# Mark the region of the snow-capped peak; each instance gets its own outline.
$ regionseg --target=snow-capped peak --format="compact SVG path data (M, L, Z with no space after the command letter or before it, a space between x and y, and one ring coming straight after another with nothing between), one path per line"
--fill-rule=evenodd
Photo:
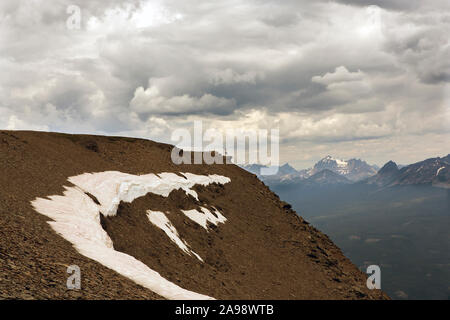
M330 154L315 164L313 169L310 172L310 174L314 174L323 170L327 169L344 176L349 179L355 181L365 178L372 175L376 174L376 169L365 162L361 160L355 159L344 160L332 157Z
M322 161L324 160L328 162L334 162L340 167L344 167L348 165L348 162L340 159L334 158L332 156L328 155L328 156L321 160Z

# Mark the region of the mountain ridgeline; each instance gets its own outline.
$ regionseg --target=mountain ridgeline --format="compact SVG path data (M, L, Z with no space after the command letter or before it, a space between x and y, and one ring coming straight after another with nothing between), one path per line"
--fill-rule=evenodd
M375 176L371 177L364 181L366 183L386 187L398 185L432 185L432 186L448 188L450 187L450 154L445 157L429 159L409 165L399 169L396 163L390 161L383 166Z
M270 185L292 185L301 184L310 186L317 185L326 185L349 184L354 183L376 185L380 187L386 187L398 185L431 185L437 187L448 188L450 183L450 155L447 156L428 159L410 165L399 167L395 162L389 161L380 169L375 165L370 165L365 161L358 159L341 160L328 156L317 162L312 168L300 170L297 170L288 164L280 166L277 174L266 176L260 175L260 170L263 166L255 164L244 166L243 168L255 174L262 180Z

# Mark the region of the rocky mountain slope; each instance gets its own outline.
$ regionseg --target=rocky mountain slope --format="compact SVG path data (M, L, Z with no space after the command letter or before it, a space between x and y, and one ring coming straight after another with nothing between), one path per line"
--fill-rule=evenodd
M311 176L305 180L305 185L321 186L322 185L331 185L348 184L352 182L343 176L332 171L328 169L324 169L320 171Z
M401 185L431 185L439 187L450 188L450 154L445 157L439 158L441 157L427 159L407 166L403 166L400 170L394 162L390 161L383 166L375 176L368 178L365 182L369 184L374 184L383 187Z
M39 299L148 299L206 298L227 299L383 299L388 297L380 291L366 289L366 275L357 269L326 236L308 224L252 174L234 165L176 165L171 162L171 146L141 139L57 134L51 133L0 131L0 298ZM81 271L81 290L67 290L67 267L78 265Z

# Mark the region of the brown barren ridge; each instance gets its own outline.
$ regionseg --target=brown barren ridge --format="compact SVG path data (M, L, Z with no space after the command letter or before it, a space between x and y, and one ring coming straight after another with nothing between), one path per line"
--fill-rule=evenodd
M162 299L160 296L77 252L70 243L54 232L48 224L49 219L35 211L30 204L34 199L62 193L63 187L72 185L66 179L86 172L119 171L132 174L142 174L168 172L189 172L202 175L219 174L230 178L231 182L224 185L195 186L199 201L179 190L173 191L167 198L151 194L141 197L130 203L121 203L116 216L101 219L102 225L113 241L115 249L133 256L167 279L183 288L219 299L388 299L382 291L366 289L367 275L358 270L326 236L306 222L254 175L234 165L174 165L170 157L172 146L141 139L49 133L0 131L0 298L41 299ZM190 247L204 259L203 263L179 249L162 231L149 222L145 212L150 209L164 212ZM214 206L227 218L227 223L211 226L208 231L187 218L180 210ZM67 290L67 265L80 265L82 277L81 290Z

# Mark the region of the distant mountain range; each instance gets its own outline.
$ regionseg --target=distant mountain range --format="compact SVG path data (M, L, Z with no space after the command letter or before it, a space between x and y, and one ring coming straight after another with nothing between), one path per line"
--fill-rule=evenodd
M324 184L328 183L332 184L343 183L352 183L367 178L376 174L378 167L373 165L370 165L365 161L358 159L341 160L331 157L329 155L319 161L311 168L301 170L297 170L287 163L279 167L278 173L275 175L266 176L260 175L261 170L264 166L257 164L243 166L244 169L257 175L260 179L269 183L278 183L287 184L303 182L310 184Z
M377 174L363 181L368 184L373 184L384 187L399 185L421 185L426 184L446 188L450 188L450 154L445 157L439 158L432 158L403 167L400 169L395 162L391 161L387 163L379 170Z
M287 163L279 167L278 173L275 175L264 176L259 174L264 166L257 164L242 166L246 170L257 175L263 181L270 185L288 185L293 184L316 185L333 185L340 184L361 183L375 185L382 187L398 185L405 185L428 184L435 186L448 188L450 184L450 154L445 157L429 159L409 165L398 166L395 162L391 161L387 163L380 169L375 165L371 165L360 159L339 160L328 155L316 163L312 168L301 170L297 170Z
M338 162L325 157L310 169L301 171L308 173L318 171L311 176L300 178L301 173L297 173L297 179L287 180L295 174L290 169L289 176L285 174L289 166L284 164L279 176L261 177L266 184L294 209L308 219L313 226L323 231L342 248L344 254L362 269L372 264L381 265L383 289L394 299L450 299L450 270L449 266L450 256L448 227L450 223L450 155L428 159L411 164L400 166L390 160L375 174L355 182L347 178L356 176L357 171L349 165L352 161Z

